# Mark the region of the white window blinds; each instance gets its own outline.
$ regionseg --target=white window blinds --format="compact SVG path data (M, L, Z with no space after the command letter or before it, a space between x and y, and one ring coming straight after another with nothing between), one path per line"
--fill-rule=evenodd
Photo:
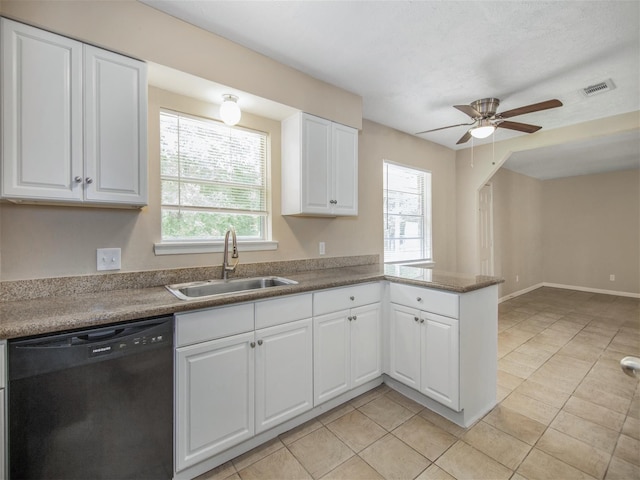
M230 127L218 122L163 110L160 116L161 148L162 230L163 240L191 240L221 239L230 225L235 227L240 238L265 240L267 209L267 134L236 127Z
M384 208L384 262L430 261L432 257L431 238L431 173L424 171L399 165L384 161Z

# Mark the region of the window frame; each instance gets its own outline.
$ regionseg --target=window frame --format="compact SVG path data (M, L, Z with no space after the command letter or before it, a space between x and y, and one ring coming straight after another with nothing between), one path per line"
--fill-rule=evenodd
M158 118L158 140L160 141L162 134L160 130L160 118L163 113L185 117L208 123L219 124L227 128L246 131L264 135L265 139L265 176L264 180L265 210L262 221L263 239L242 237L238 236L239 251L253 251L276 250L279 242L272 240L272 218L273 212L271 198L271 133L254 128L242 126L227 127L223 123L216 119L171 108L160 107ZM161 148L159 143L159 162L160 166L158 177L160 190L159 201L159 208L160 212L159 225L161 241L154 244L154 254L161 255L198 253L209 253L222 252L224 248L224 238L187 238L167 239L163 238L162 213L165 207L162 198L162 183L163 179L161 161ZM223 214L228 213L230 209L221 209L219 213ZM173 205L166 205L167 208L180 208ZM185 211L192 210L189 206L185 206Z
M384 158L383 166L383 263L388 264L423 264L434 265L433 254L433 234L432 211L432 200L433 190L432 185L433 175L430 170L396 162ZM419 237L422 243L422 253L420 258L402 259L388 259L386 247L387 241L391 239L399 239L403 237L386 237L387 232L386 227L389 215L388 208L389 191L387 178L388 172L387 167L388 165L406 169L412 171L419 172L424 175L423 181L422 204L422 231Z

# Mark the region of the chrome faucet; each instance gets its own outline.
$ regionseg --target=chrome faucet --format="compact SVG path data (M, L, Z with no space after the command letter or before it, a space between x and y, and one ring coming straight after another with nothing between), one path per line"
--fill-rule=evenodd
M224 246L223 261L222 270L222 279L227 280L228 276L228 272L234 272L239 262L239 256L237 248L237 240L236 233L234 227L230 227L227 231L225 235ZM232 253L231 258L236 259L232 266L230 266L229 261L229 238L231 234L232 240Z

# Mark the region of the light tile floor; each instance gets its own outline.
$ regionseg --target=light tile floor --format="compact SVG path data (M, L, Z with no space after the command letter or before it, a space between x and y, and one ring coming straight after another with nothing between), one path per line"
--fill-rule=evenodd
M626 355L640 356L640 301L636 299L548 288L542 288L503 303L499 306L498 406L468 430L459 427L383 385L201 476L197 480L300 479L416 479L420 480L471 479L640 479L640 387L638 381L623 374L618 361Z

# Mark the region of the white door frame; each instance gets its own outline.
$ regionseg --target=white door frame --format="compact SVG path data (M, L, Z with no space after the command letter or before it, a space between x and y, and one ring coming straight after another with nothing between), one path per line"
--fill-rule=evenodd
M493 187L491 182L488 182L478 191L478 250L479 270L482 275L494 275L494 243L493 220Z

